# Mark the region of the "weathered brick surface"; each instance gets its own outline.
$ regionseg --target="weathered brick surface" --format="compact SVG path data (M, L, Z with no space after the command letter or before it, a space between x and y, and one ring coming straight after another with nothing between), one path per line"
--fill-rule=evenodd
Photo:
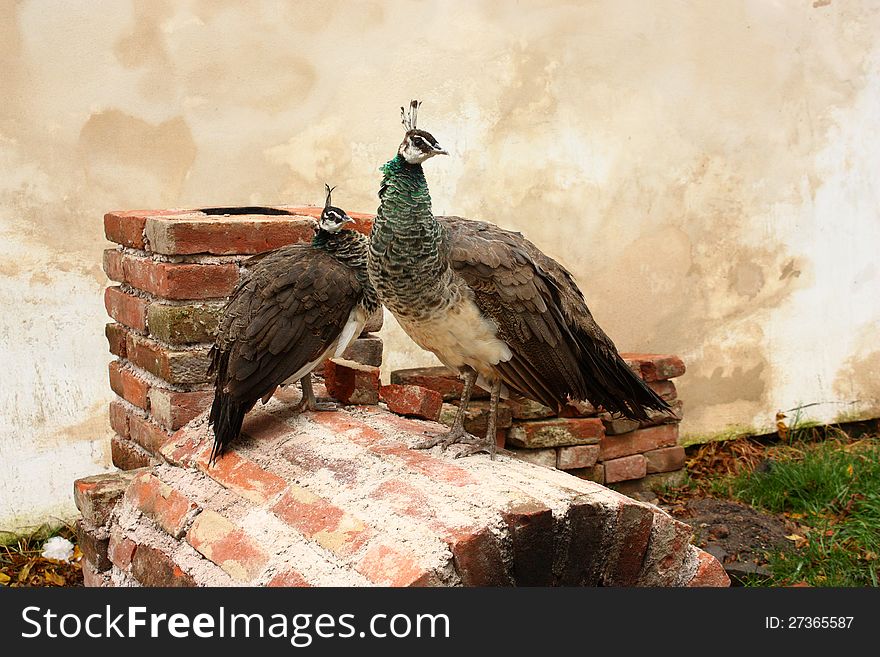
M147 322L147 308L149 304L148 300L123 291L121 287L108 287L105 291L104 299L106 312L116 321L142 332L146 332Z
M600 459L604 461L629 455L642 453L660 448L676 445L678 438L678 424L669 424L642 429L619 435L604 437L600 442Z
M109 405L109 419L111 428L121 437L126 438L130 437L129 422L129 414L128 407L122 402L118 400L113 400Z
M698 567L695 574L687 583L687 587L725 587L730 585L730 579L723 567L715 557L701 550L697 550Z
M110 585L109 574L107 571L101 571L87 559L83 558L82 563L83 586L91 588L106 587Z
M207 373L210 362L209 348L176 349L139 335L129 333L127 337L127 351L129 360L139 367L171 383L185 385L208 383L211 378Z
M379 368L340 359L327 361L324 370L324 379L326 388L329 395L345 404L354 404L358 405L378 403L379 395Z
M275 575L266 585L268 587L309 587L310 585L303 575L293 568L289 568Z
M136 547L131 558L131 575L144 586L153 587L192 587L196 585L194 578L177 564L172 556L167 554L160 549L149 545L141 544Z
M646 460L642 453L603 461L605 483L609 484L622 481L641 478L645 476L646 472Z
M368 317L362 332L362 335L366 335L377 332L382 328L384 317L384 308L381 306Z
M509 448L510 453L516 458L530 463L546 467L555 468L557 464L557 450L554 448L532 449L523 449Z
M188 344L214 341L224 305L224 302L203 302L199 303L179 304L151 303L147 310L147 318L150 336L167 343L174 344Z
M614 546L607 564L604 580L606 584L614 586L634 586L638 580L653 528L654 514L650 506L628 501L621 504L618 511L614 532Z
M178 491L163 482L152 474L146 472L136 476L126 491L125 500L155 522L167 533L176 538L180 538L199 509L197 504Z
M599 445L577 445L579 446L561 447L557 449L557 459L556 468L563 470L567 470L591 467L596 463L599 453Z
M133 414L129 414L129 428L131 440L153 455L159 455L163 445L170 439L171 435L160 426L148 418Z
M111 436L111 458L113 465L122 470L129 471L150 466L158 460L137 444L130 440L117 435Z
M381 543L370 548L354 569L364 575L372 582L381 586L403 587L422 586L430 585L434 580L433 573L421 566L412 556Z
M450 544L456 569L464 586L508 586L512 583L505 569L501 552L497 540L491 531L487 528L474 529L469 528L452 537Z
M145 410L149 408L149 396L150 384L129 367L125 367L124 361L117 360L109 362L109 375L110 387L115 393L134 405Z
M273 499L286 487L287 483L283 478L262 468L254 462L234 452L226 453L212 465L208 464L206 450L203 450L196 461L196 466L221 485L232 490L255 504L264 504Z
M126 358L126 337L128 329L124 326L114 322L106 324L105 331L105 335L107 339L110 352L115 355L122 358Z
M414 385L429 388L440 393L445 401L460 400L463 388L463 382L455 371L445 367L431 367L404 369L397 370L391 373L391 384ZM474 386L471 399L485 399L489 398L489 393L478 386Z
M381 338L377 336L368 334L362 334L360 338L355 339L342 354L342 358L366 365L378 367L382 364L383 350L383 342Z
M645 452L644 455L647 461L647 473L657 473L673 471L684 467L685 461L685 449L681 446L674 446Z
M598 443L604 436L604 428L601 420L594 418L559 418L555 419L517 422L508 433L508 442L514 446L532 448L566 446Z
M631 368L647 382L665 380L681 376L685 373L685 367L683 361L677 356L669 355L634 353L622 353L621 355Z
M194 300L226 297L232 293L238 283L239 277L238 267L233 263L173 263L158 261L148 257L128 254L119 259L123 278L114 278L108 274L114 280L121 280L136 288L143 290L157 297L176 300Z
M104 223L105 235L108 240L126 246L138 249L144 249L143 231L146 219L141 212L137 211L124 212L118 211L104 214Z
M119 568L126 571L130 568L134 553L137 548L137 544L133 541L124 535L123 531L118 527L113 527L110 532L108 547L108 556L110 561Z
M189 391L178 391L158 386L152 386L149 392L150 413L152 418L168 431L176 431L213 404L214 389L208 389Z
M186 541L202 554L220 567L236 580L243 582L251 582L268 563L268 555L253 538L220 514L209 509L199 514L186 536Z
M125 278L123 265L124 255L122 251L116 248L106 249L103 253L103 269L108 278L113 281L120 282L124 282Z
M442 397L438 392L418 386L393 384L385 386L381 386L379 390L379 398L386 403L392 412L403 415L409 415L435 421L439 419L443 401Z
M505 400L505 404L511 411L511 415L513 419L522 419L526 420L545 419L556 415L555 410L535 401L523 398L524 399L513 399Z
M106 529L97 527L81 519L76 522L75 527L78 545L83 554L83 558L99 573L107 570L112 566L108 557L109 533Z
M552 509L535 499L526 501L515 501L502 511L502 515L511 539L512 563L512 575L518 586L550 586L553 581L552 567L555 559L554 523Z
M672 381L666 380L658 381L647 382L648 386L662 398L667 401L672 401L677 399L677 390L675 385Z
M124 493L134 474L128 473L115 472L106 474L95 475L79 479L74 482L74 501L82 516L87 522L94 526L101 526L105 524L111 512Z

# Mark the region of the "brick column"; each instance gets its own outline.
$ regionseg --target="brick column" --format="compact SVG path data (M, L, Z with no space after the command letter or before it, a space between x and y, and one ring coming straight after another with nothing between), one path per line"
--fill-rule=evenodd
M207 408L213 397L212 381L207 373L209 352L225 300L240 282L242 261L253 255L293 243L311 241L314 223L322 208L281 206L269 208L218 208L202 210L114 211L104 216L105 236L118 246L105 250L103 265L108 278L117 283L105 290L105 307L113 321L105 327L110 350L116 358L109 365L109 382L117 397L110 405L113 464L126 471L163 460L158 448L178 429ZM372 368L381 364L381 339L365 333L345 355ZM356 221L356 229L367 234L372 226L372 215L349 213ZM365 328L373 332L381 327L381 313Z

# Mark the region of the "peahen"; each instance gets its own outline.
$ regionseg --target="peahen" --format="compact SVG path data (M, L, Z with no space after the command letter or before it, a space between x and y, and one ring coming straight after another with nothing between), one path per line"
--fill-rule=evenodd
M434 353L445 365L459 371L464 383L460 407L450 432L423 442L419 447L470 443L458 456L487 451L494 458L497 408L500 396L521 395L558 409L570 400L582 400L632 419L647 420L649 410L670 411L669 405L636 376L621 357L612 341L595 322L571 274L520 234L484 222L455 217L434 217L422 163L437 154L448 154L431 134L415 127L419 103L413 100L408 109L400 108L406 133L395 157L384 165L379 208L371 233L368 265L369 277L380 302L392 312L403 329L419 346ZM464 417L475 382L491 390L489 421L485 439L471 437L463 428Z
M245 261L247 274L226 304L211 355L211 372L216 373L215 394L209 417L215 438L210 460L214 461L240 433L245 414L262 398L266 401L280 384L300 382L303 393L296 410L332 410L336 406L316 402L311 383L311 372L327 357L340 355L361 332L368 316L379 307L367 273L368 240L365 236L343 227L353 221L344 211L331 205L331 188L326 186L326 198L315 236L310 244L289 245Z

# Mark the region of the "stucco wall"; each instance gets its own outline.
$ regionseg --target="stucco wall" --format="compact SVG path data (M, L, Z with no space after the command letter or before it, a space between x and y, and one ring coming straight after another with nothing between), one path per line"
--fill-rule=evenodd
M453 153L426 165L436 211L483 218L521 231L574 271L597 318L623 350L674 352L690 366L679 388L687 404L683 432L693 437L743 427L770 428L776 410L809 403L808 416L822 420L880 413L879 270L880 77L878 4L821 0L696 2L263 2L141 0L130 3L0 1L0 57L3 85L0 119L0 345L4 369L0 397L0 529L69 513L71 480L107 467L107 350L104 332L101 216L107 209L319 202L324 181L340 186L334 200L350 210L375 210L379 165L393 154L401 135L397 107L413 96L424 100L420 121ZM385 329L390 366L429 362L392 324Z

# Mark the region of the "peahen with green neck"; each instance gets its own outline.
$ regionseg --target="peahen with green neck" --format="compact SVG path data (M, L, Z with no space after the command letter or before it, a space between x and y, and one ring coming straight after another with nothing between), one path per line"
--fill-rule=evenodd
M460 372L464 385L458 413L449 432L421 443L420 448L468 443L456 457L485 451L494 457L498 399L511 395L529 398L557 410L572 400L584 400L634 420L647 420L649 409L671 412L669 405L632 372L611 341L594 320L571 274L521 235L484 222L455 217L434 217L422 163L437 154L448 154L431 134L416 128L418 102L413 100L408 109L400 108L406 133L395 157L384 165L379 207L371 234L367 273L380 301L392 312L403 329L419 346L434 353L442 363ZM468 435L463 424L473 386L477 383L491 391L490 412L485 438Z

